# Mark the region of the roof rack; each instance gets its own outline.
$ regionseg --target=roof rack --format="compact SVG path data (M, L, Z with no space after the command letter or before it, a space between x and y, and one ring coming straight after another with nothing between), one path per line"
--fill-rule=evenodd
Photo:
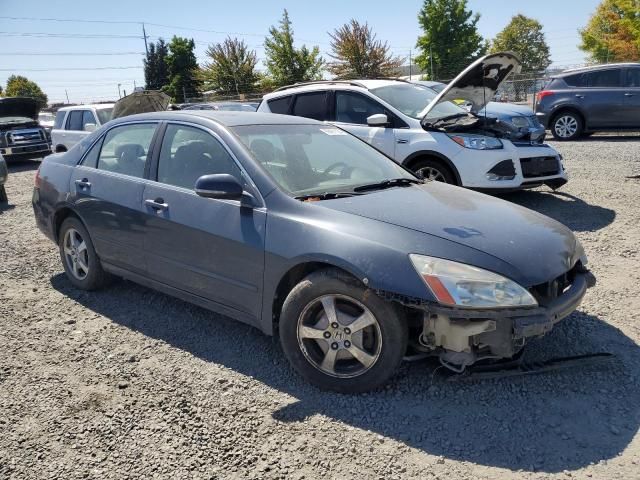
M283 86L273 91L277 92L298 87L311 85L332 84L346 84L359 87L366 89L365 85L361 83L356 81L346 80L321 80L317 81L303 82L296 83L292 85Z
M385 80L398 81L406 83L413 83L409 80L398 77L375 77L367 80Z

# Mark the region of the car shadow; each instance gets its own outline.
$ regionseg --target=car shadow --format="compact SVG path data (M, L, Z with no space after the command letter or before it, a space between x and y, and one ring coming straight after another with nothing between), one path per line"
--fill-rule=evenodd
M6 212L14 209L16 205L5 202L0 202L0 215L1 215Z
M557 191L539 191L525 190L502 195L504 199L536 211L552 218L562 223L574 231L597 231L609 225L614 221L616 214L614 210L599 206L590 204L579 198L565 192Z
M115 323L154 339L160 340L203 360L224 366L294 397L295 401L272 412L272 418L280 422L303 422L313 415L323 415L359 429L371 431L425 452L450 459L503 468L550 473L577 469L615 457L625 450L636 434L640 420L640 351L637 345L622 332L597 317L577 312L561 323L547 336L530 344L526 353L527 360L605 351L615 354L616 358L609 367L583 367L561 372L474 382L448 382L434 362L405 363L398 374L384 389L361 395L346 395L323 392L307 384L289 367L277 343L254 328L124 280L101 292L85 292L75 289L62 273L51 278L53 288Z

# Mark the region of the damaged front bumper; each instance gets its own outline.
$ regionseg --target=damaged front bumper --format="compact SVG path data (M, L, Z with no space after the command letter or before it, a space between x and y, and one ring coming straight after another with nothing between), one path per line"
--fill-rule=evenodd
M438 356L442 364L455 371L462 371L468 366L480 360L491 358L511 358L520 351L528 339L545 335L560 321L572 313L580 304L588 288L595 285L595 278L587 269L576 273L570 286L556 298L543 302L536 308L498 309L486 310L453 308L435 304L424 304L416 307L424 311L422 331L419 336L418 349Z

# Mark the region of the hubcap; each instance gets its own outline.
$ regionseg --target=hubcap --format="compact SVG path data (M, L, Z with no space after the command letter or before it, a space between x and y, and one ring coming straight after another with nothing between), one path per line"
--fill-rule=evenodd
M65 260L69 270L76 279L83 280L89 274L87 244L86 243L78 231L72 228L71 228L66 231L63 242L63 248Z
M371 368L377 361L380 355L382 343L381 331L377 320L368 308L353 298L341 295L327 295L318 298L308 304L298 318L297 335L299 346L306 359L317 369L330 376L344 378L359 376Z
M442 172L437 169L433 167L424 167L419 169L415 172L422 176L422 178L426 180L444 182L446 183L446 179L442 173Z
M562 138L567 138L573 136L576 132L578 128L578 122L574 117L570 116L561 116L555 123L554 128L557 135Z

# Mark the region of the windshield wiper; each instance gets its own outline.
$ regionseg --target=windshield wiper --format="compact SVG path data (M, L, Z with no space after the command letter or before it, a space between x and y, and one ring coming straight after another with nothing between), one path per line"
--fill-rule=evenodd
M381 182L364 185L359 186L354 188L354 192L360 192L372 190L377 190L389 188L397 186L404 186L412 184L421 184L425 182L419 179L407 178L397 178L395 179L386 180Z
M361 194L354 192L326 192L322 193L319 193L302 195L293 197L298 200L305 201L311 199L324 200L340 198L355 196Z

